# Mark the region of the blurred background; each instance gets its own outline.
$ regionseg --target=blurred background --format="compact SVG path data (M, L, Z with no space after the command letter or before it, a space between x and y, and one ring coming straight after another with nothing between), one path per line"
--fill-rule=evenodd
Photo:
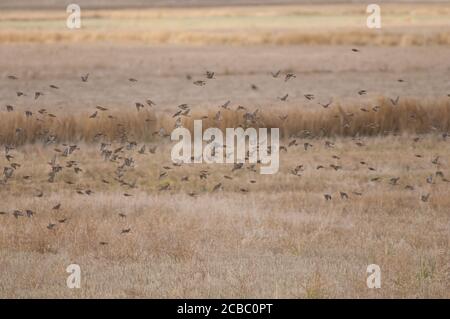
M66 7L71 1L44 0L40 1L19 1L5 0L0 2L0 68L2 75L0 83L1 102L12 101L23 104L24 99L17 99L15 91L31 89L47 91L50 82L71 90L43 95L42 102L56 111L69 108L74 111L90 108L98 104L117 109L131 105L138 99L152 98L161 110L169 109L181 103L189 103L196 107L214 107L231 100L233 107L241 104L251 108L296 105L308 108L330 100L367 102L381 96L394 97L437 98L450 89L448 74L450 67L450 5L448 1L433 2L403 1L378 1L381 8L381 29L369 29L366 22L368 2L332 1L296 1L292 0L240 1L199 0L185 1L138 0L126 1L77 1L81 8L81 29L68 29ZM215 72L216 79L203 88L191 84L196 80L203 79L207 70ZM296 74L297 78L290 82L274 81L271 73L278 72ZM5 78L7 74L15 74L25 80L20 87ZM86 88L78 79L87 72L95 85ZM304 98L307 93L318 97L312 101ZM127 81L131 76L139 81L132 84ZM288 94L285 102L279 99ZM356 94L363 89L367 94ZM361 52L352 52L355 47Z

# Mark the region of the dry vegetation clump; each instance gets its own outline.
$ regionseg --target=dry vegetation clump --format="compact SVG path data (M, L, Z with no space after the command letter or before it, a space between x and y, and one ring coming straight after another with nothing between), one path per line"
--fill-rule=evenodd
M201 110L195 108L191 117L183 117L182 124L192 131L193 121L207 114L208 118L203 120L203 128L214 127L222 128L253 127L280 128L281 137L304 135L315 136L371 136L403 133L422 134L433 132L447 133L450 129L450 99L431 101L421 101L414 99L400 99L396 105L391 99L381 98L369 106L363 107L354 105L342 106L336 103L325 109L320 106L315 109L292 105L274 109L252 111L221 109L220 120L216 119L218 109ZM0 119L0 144L20 145L28 143L45 142L52 137L61 142L94 142L100 139L115 140L124 137L139 141L151 141L161 135L167 135L173 130L175 121L169 113L146 111L125 112L121 111L100 114L94 118L90 118L89 114L63 115L55 115L51 117L46 114L34 114L30 117L16 111L3 113ZM249 121L244 118L246 113L255 114L254 120Z

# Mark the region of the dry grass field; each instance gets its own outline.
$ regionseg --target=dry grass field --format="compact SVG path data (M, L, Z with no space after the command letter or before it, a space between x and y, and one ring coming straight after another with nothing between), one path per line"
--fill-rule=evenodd
M188 7L127 9L90 8L82 11L82 30L65 29L65 9L31 10L24 5L7 4L0 17L0 269L0 297L5 298L398 298L450 298L450 30L450 4L382 4L383 29L371 31L365 27L365 6L344 4ZM260 175L259 164L246 163L241 169L231 164L173 164L169 135L177 123L191 130L195 119L203 119L204 128L251 127L280 128L280 170L274 175ZM366 268L370 263L381 266L381 289L368 289ZM81 289L68 289L66 266L81 265ZM206 76L207 71L215 72L211 79ZM189 110L184 116L174 113Z

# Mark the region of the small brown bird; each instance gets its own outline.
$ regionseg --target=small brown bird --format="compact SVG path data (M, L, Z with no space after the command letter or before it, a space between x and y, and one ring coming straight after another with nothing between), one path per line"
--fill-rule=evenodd
M122 229L121 234L123 234L130 233L131 229L132 228L125 228L127 229Z
M349 198L347 193L343 192L340 192L341 199L348 199Z
M281 97L278 98L282 101L287 101L289 94L287 94Z
M89 77L89 73L88 73L83 76L81 76L82 83L83 82L87 82Z
M425 195L421 195L421 201L426 202L428 202L430 195L429 193Z
M140 108L144 108L144 105L142 103L138 102L135 103L135 105L138 112L140 109Z
M325 104L323 104L319 102L318 104L322 106L324 108L328 108L332 103L332 99L331 101Z
M401 97L398 96L394 99L390 99L390 100L393 105L397 105L399 101L399 98Z
M18 210L14 210L13 215L16 219L20 216L23 216L23 213L22 212Z
M289 81L288 80L296 78L296 75L292 73L287 73L285 77L285 82Z
M197 86L202 86L206 85L206 82L201 80L198 80L192 83Z
M278 71L274 73L272 71L271 74L273 78L278 78L281 72L281 70L278 70Z

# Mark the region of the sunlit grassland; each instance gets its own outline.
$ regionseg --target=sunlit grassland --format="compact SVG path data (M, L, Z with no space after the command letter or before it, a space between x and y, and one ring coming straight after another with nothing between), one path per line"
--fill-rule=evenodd
M234 44L334 44L373 43L383 45L409 45L446 44L450 43L450 8L447 4L426 6L416 4L410 5L387 4L382 6L382 18L383 28L379 30L371 30L366 27L367 14L365 5L343 5L265 6L257 7L174 9L112 10L90 10L82 11L82 30L70 30L66 28L67 14L63 11L6 11L0 18L0 42L24 42L131 41L158 44L166 43L205 44L229 43Z

